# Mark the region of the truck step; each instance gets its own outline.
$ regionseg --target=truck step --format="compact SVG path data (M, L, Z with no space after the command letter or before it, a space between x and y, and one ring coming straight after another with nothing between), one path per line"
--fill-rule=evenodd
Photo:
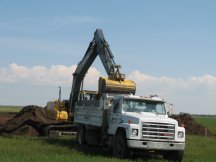
M50 130L49 133L48 137L49 136L50 137L54 137L67 136L76 136L77 134L77 132L67 131L62 131Z

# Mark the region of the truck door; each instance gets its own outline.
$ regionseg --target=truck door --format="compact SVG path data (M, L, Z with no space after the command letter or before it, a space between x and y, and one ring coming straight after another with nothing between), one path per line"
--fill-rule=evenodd
M114 135L119 124L119 120L121 115L120 111L121 113L121 99L119 98L115 98L113 99L112 108L110 110L109 121L109 125L108 134Z

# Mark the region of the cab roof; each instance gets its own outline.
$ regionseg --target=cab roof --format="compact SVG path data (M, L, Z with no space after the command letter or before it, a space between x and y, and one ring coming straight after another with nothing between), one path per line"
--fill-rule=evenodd
M152 101L167 102L165 100L161 98L156 95L147 96L143 96L129 95L125 95L124 98L128 98L129 99L130 98L143 100Z

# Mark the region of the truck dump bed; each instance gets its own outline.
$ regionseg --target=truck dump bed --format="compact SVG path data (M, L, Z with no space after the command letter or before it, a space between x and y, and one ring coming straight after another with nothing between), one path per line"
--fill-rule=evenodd
M88 125L97 126L101 127L103 122L104 105L105 101L103 100L82 100L77 102L75 107L74 122L76 123L80 123Z

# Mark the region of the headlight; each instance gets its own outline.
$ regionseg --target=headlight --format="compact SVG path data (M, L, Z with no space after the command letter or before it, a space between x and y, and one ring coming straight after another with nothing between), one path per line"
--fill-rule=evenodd
M184 132L180 131L178 133L178 138L183 138L184 136Z
M132 129L132 136L138 136L138 129Z

